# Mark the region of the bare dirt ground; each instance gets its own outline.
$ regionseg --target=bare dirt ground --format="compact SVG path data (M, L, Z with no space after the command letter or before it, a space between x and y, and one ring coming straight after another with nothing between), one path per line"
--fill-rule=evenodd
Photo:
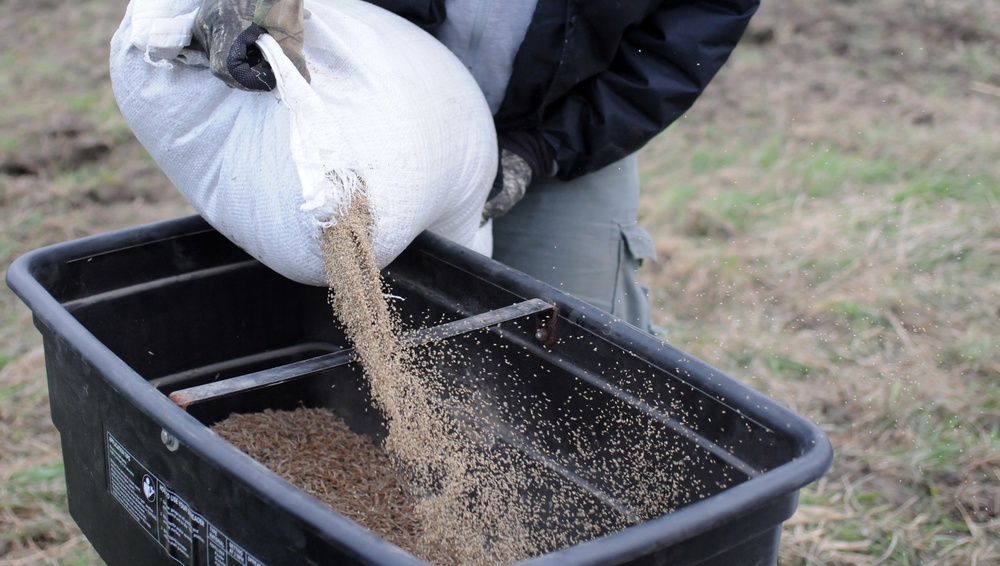
M766 0L741 47L692 111L642 152L643 219L657 241L660 259L645 270L660 323L670 331L669 340L794 409L822 427L834 442L837 457L831 473L803 491L799 512L785 525L781 564L1000 564L1000 314L1000 4L994 0ZM190 209L133 138L118 112L108 82L108 42L125 9L122 1L0 0L0 257L3 267L28 250L82 236L190 213ZM40 340L26 308L3 286L0 306L0 564L99 564L67 512L57 434L49 419Z

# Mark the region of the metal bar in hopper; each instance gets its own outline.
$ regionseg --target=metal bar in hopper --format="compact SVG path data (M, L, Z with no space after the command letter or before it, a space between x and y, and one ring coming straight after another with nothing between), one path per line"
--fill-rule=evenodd
M166 389L208 376L215 376L214 381L220 381L219 375L228 375L233 376L240 375L239 368L254 367L276 367L283 364L274 362L283 358L289 360L298 360L311 359L321 355L343 351L344 349L332 349L329 344L320 342L299 344L293 346L254 353L244 356L224 360L219 362L174 373L154 378L148 380L149 384L161 390ZM311 351L311 355L303 354Z
M421 345L441 340L502 323L547 311L551 311L556 307L540 299L535 298L506 307L490 311L451 322L410 332L404 337L404 341L411 345Z
M356 360L354 349L348 349L264 370L175 391L168 397L183 409L193 404L238 393L275 385L310 374L348 364Z
M211 383L174 391L168 397L182 408L212 399L275 385L307 375L345 365L357 361L357 355L353 348L296 362ZM532 299L516 304L440 325L412 331L404 335L403 342L409 345L420 345L442 340L509 321L555 309L552 305L540 299Z

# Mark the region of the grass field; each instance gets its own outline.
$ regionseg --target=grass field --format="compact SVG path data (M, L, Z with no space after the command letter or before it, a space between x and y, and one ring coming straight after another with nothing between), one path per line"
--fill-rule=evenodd
M746 42L701 105L645 151L645 221L659 242L660 260L647 275L671 341L738 377L821 425L837 451L832 472L803 492L799 513L785 525L782 564L1000 564L1000 427L1000 282L1000 60L996 32L1000 6L987 2L854 3L767 2Z
M802 490L799 511L784 527L780 564L1000 565L1000 114L1000 3L995 0L837 0L767 0L730 63L688 115L642 151L643 223L654 236L660 257L642 271L652 290L657 322L668 330L670 341L820 424L835 446L834 466L824 478ZM133 139L115 107L107 77L107 44L125 5L108 1L0 0L0 104L0 259L3 267L26 250L88 234L187 213L187 206ZM100 564L67 512L58 437L49 419L40 339L26 309L6 287L0 289L0 564Z

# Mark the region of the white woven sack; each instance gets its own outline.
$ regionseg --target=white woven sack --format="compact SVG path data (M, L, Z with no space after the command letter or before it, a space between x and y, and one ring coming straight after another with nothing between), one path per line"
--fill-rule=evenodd
M138 139L199 214L233 242L282 275L306 284L327 285L318 238L322 226L334 223L355 190L366 190L375 218L373 248L379 268L388 265L422 230L429 230L487 255L492 247L491 224L480 228L480 213L496 171L497 150L491 114L481 92L468 70L437 40L403 19L360 0L307 0L304 53L313 80L306 83L270 37L263 36L259 44L278 75L279 88L271 94L233 90L212 75L201 55L185 49L200 0L132 0L111 46L111 79L120 109Z

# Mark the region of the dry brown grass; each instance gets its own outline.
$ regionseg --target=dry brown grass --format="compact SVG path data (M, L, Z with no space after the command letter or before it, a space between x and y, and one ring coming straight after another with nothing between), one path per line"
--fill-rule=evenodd
M993 564L1000 561L1000 349L1000 281L1000 99L990 87L1000 84L997 29L1000 7L995 2L807 3L775 0L766 3L734 61L683 122L644 151L646 218L659 242L661 260L645 274L672 342L772 396L822 426L835 445L835 465L826 477L803 491L801 509L784 529L782 564Z
M68 557L64 563L77 563L81 559L98 560L86 540L76 527L66 510L66 492L58 435L49 418L42 348L37 346L0 369L0 429L5 432L0 438L0 550L0 563L11 565L29 565L59 562Z
M694 110L642 152L644 222L658 242L660 261L645 270L661 322L674 343L794 409L823 428L835 444L835 466L823 479L803 490L799 512L787 523L782 540L782 565L916 564L1000 564L1000 312L1000 4L995 0L836 0L766 0L743 45ZM91 0L75 3L17 1L2 3L0 34L0 81L9 86L0 95L0 261L41 245L187 212L185 205L137 147L114 110L106 75L106 45L124 7ZM49 421L38 336L24 307L4 288L0 307L0 564L99 564L67 513L57 436Z

